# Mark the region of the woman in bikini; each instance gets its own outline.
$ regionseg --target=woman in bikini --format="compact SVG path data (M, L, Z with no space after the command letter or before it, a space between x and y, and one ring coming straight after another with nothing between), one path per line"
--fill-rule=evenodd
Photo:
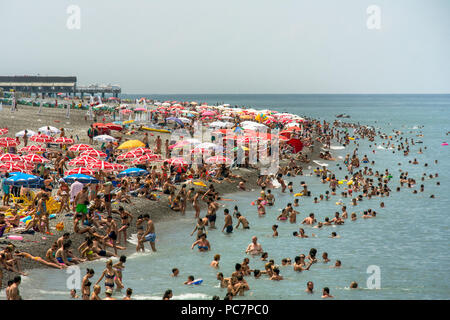
M114 268L115 268L118 275L115 279L115 283L117 284L118 288L123 288L122 274L122 270L125 268L126 256L121 256L118 263L114 264L113 267Z
M81 285L82 299L85 300L89 300L90 296L90 292L91 290L90 285L91 287L91 282L88 280L93 277L95 273L93 269L87 269L87 272L85 276L83 277Z
M197 245L200 252L205 252L211 250L211 247L209 241L205 238L207 238L206 234L202 234L199 239L192 244L191 249L192 249Z
M198 221L196 226L193 231L192 231L190 235L192 236L197 229L197 240L199 239L202 234L206 233L206 227L204 222L203 219L199 218L198 217Z
M108 288L113 289L115 285L115 283L118 283L119 288L123 288L124 287L120 279L117 271L113 268L113 264L112 260L108 260L106 263L106 268L103 272L100 278L97 280L96 285L104 278L105 278L105 286L107 290Z

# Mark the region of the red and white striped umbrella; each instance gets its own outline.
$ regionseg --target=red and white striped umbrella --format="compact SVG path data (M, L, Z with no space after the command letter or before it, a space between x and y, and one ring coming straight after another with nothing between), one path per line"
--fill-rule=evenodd
M135 149L134 148L133 152L139 155L152 154L153 154L153 151L150 149L148 148L140 147Z
M240 138L236 141L239 143L255 143L259 140L255 137L250 136L247 136Z
M128 169L128 166L120 164L114 163L112 164L114 168L113 171L122 171Z
M209 164L230 164L234 161L232 159L222 156L215 156L208 158L205 162Z
M98 158L103 157L107 157L107 154L101 151L95 150L96 149L92 149L90 150L85 151L79 155L82 156L88 156Z
M19 161L23 161L23 158L21 156L14 154L7 153L0 156L0 162L10 162Z
M29 154L22 157L22 158L27 161L34 163L43 163L51 161L39 155L35 154Z
M131 151L124 153L117 157L117 160L120 161L131 159L134 159L139 157L141 155L138 153L133 152L135 151Z
M8 162L6 163L1 163L0 166L0 172L24 172L27 170L12 162Z
M0 128L0 135L4 135L8 133L9 132L8 128Z
M37 134L39 135L35 135L30 138L30 141L45 143L52 142L54 141L54 138L50 136L43 134Z
M16 146L20 143L18 141L12 138L7 139L3 138L0 138L0 146L3 147L9 147Z
M26 161L22 161L24 162L5 162L1 164L12 167L13 167L13 169L10 171L15 171L13 170L15 168L19 168L25 170L30 170L34 169L35 165L33 163Z
M166 160L170 165L177 166L181 166L188 165L187 161L183 158L171 158L167 160Z
M146 154L136 159L131 163L134 164L142 164L147 162L156 161L161 159L161 156L157 154Z
M65 175L79 174L83 174L92 176L94 173L94 171L84 167L78 167L80 168L75 168L65 172Z
M86 167L87 166L94 163L98 162L99 160L95 158L88 156L84 156L82 157L78 157L71 160L68 164L70 166Z
M47 151L47 149L43 147L34 145L29 145L31 146L24 147L20 149L19 148L19 152L23 153L34 152L38 153L39 152L43 152Z
M88 168L94 170L99 170L110 171L114 170L114 165L111 163L103 161L97 161L99 162L92 163L88 165Z
M84 151L95 149L91 146L86 144L75 144L68 148L69 151L79 152Z
M73 144L74 142L74 140L70 138L64 137L60 137L56 139L55 138L54 143L61 144Z

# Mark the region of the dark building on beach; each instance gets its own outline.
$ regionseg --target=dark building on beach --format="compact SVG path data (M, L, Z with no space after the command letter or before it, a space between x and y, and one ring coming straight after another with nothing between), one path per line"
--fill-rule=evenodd
M104 85L94 85L77 87L77 76L0 76L0 88L3 92L7 92L13 90L16 92L21 92L29 94L40 94L52 96L56 95L58 93L62 93L70 95L74 95L78 93L82 96L85 94L102 94L103 97L106 94L111 94L116 97L122 92L120 86Z
M41 94L49 94L49 95L58 93L75 94L77 78L74 76L0 76L0 87L5 92L9 91L12 89L17 92Z

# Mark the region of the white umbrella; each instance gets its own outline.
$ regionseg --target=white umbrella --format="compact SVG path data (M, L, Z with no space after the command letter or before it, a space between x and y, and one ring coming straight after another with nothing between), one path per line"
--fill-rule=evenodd
M49 135L54 134L58 134L62 132L57 128L52 126L44 126L40 128L39 127L38 131L45 134Z
M95 136L93 139L93 140L101 142L113 142L117 140L113 137L108 135L98 135L100 136Z
M185 123L189 123L192 121L190 119L182 117L179 117L178 119Z
M21 131L16 133L15 136L18 137L23 137L25 134L25 130L23 130ZM31 130L27 130L27 136L30 137L37 134L37 133Z
M208 125L211 127L225 127L225 122L217 121L213 122Z

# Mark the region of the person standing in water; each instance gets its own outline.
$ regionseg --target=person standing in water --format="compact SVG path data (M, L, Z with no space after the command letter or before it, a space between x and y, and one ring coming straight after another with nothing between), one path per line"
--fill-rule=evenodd
M141 244L142 247L143 243L148 241L150 244L152 251L156 252L157 251L155 245L156 237L154 224L149 215L145 214L143 217L145 222L147 223L147 227L143 237L139 240Z
M233 224L231 214L230 216L229 211L228 209L224 209L225 221L224 228L223 226L222 233L226 228L226 233L228 234L232 233L233 229Z

